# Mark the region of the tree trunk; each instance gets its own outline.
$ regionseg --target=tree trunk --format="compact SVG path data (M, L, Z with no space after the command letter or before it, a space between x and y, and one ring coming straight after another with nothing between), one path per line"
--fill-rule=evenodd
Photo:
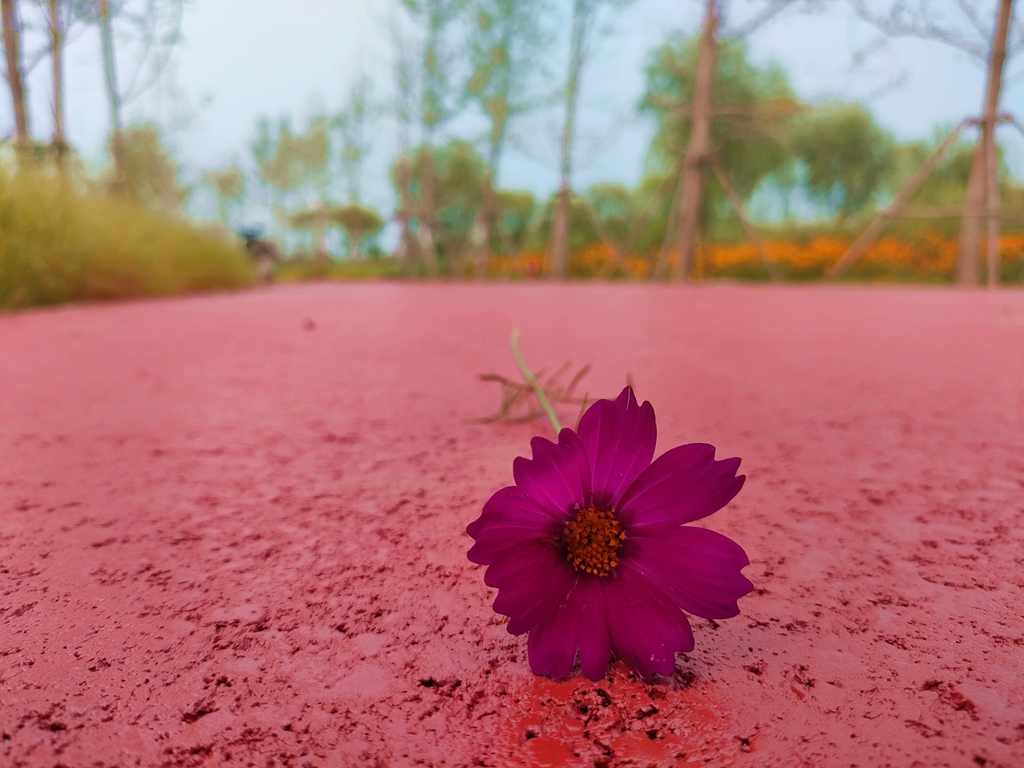
M574 5L570 50L569 71L566 90L566 115L561 144L562 153L561 184L557 195L548 248L548 277L559 280L567 277L570 215L571 175L572 152L579 82L585 53L584 46L589 18L592 11L584 0L575 0Z
M568 272L569 225L571 202L571 191L568 185L563 182L556 195L552 224L549 240L549 249L548 276L553 279L565 279Z
M53 88L54 134L52 140L52 145L56 154L58 165L63 167L68 148L64 128L63 85L63 59L62 55L63 39L63 31L60 24L59 9L59 0L49 0L49 22L52 42Z
M29 143L28 121L24 86L20 64L19 41L19 31L16 25L14 0L0 0L0 11L2 11L2 27L7 69L7 77L12 97L15 122L15 144L18 149L26 149Z
M399 192L399 207L396 215L401 229L401 238L398 250L398 254L402 263L404 276L408 278L414 276L418 260L417 257L416 238L410 227L412 216L412 202L410 193L411 175L411 162L407 156L399 159L399 164L397 173Z
M987 149L990 142L994 142L994 129L996 122L1011 11L1012 0L1001 0L998 13L997 24L991 52L981 137L977 143L973 154L957 251L957 282L962 285L976 285L978 281L978 271L982 221L985 212L987 157Z
M123 135L121 121L121 108L116 71L116 63L112 28L107 0L97 0L99 15L105 86L107 91L111 132L111 151L114 167L114 177L111 183L111 190L120 193L125 192L127 183L124 167L124 158Z
M439 268L437 256L437 248L434 230L436 214L434 197L435 175L434 156L432 147L428 146L423 156L424 160L422 165L420 182L421 190L421 200L418 235L418 244L428 277L435 278L439 275Z
M716 64L717 48L716 34L718 19L715 9L715 0L708 0L707 11L699 42L698 59L691 114L690 138L683 169L679 223L678 255L672 266L672 279L677 282L688 278L692 265L703 203L705 180L705 164L709 149L709 138L711 123L711 94Z
M962 285L975 285L978 281L978 274L981 221L979 217L984 210L985 190L985 162L984 149L985 141L984 132L979 138L972 158L957 248L956 273L956 281Z
M482 203L474 229L474 236L477 240L473 266L474 276L477 280L485 280L487 276L491 242L496 212L495 207L494 170L485 178Z
M351 230L347 229L345 230L348 237L349 247L345 257L351 261L361 260L363 257L361 250L361 244L366 234L365 230L356 228Z

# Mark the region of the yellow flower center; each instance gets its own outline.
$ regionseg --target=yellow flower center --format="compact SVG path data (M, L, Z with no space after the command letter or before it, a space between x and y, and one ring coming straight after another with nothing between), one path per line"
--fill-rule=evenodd
M617 554L622 541L626 538L613 512L590 507L581 510L564 526L563 538L567 546L567 558L577 569L593 575L605 576L618 565Z

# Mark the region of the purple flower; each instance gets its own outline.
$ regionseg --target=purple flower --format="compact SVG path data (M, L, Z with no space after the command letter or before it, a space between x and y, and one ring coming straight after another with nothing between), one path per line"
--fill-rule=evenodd
M509 617L508 632L517 635L528 632L529 661L533 672L561 679L573 671L578 651L582 673L595 682L604 676L612 653L650 682L656 674L672 675L676 653L693 650L694 640L685 612L714 620L738 615L737 600L753 588L740 571L749 561L741 546L716 531L682 525L709 516L727 504L741 490L745 477L735 475L740 459L714 460L714 446L690 443L669 450L652 463L656 440L655 414L649 401L639 406L629 386L614 400L597 401L581 419L578 432L562 428L557 444L537 436L532 442L533 460L519 457L513 463L515 485L498 490L485 504L482 515L466 529L476 542L467 555L472 562L488 566L484 582L498 589L494 610Z

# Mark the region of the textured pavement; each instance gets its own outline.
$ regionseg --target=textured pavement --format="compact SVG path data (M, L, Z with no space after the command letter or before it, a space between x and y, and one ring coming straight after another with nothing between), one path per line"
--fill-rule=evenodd
M1024 292L881 287L381 284L285 286L234 294L0 315L0 764L7 766L253 765L266 766L547 765L1024 766ZM734 503L703 522L745 546L755 589L731 621L695 620L696 650L678 658L675 678L647 687L618 665L605 682L541 680L528 672L524 639L505 634L480 568L468 563L466 528L491 492L511 482L511 464L546 423L515 426L470 423L498 406L498 389L477 380L478 372L514 373L507 336L514 325L523 328L523 352L534 367L593 363L584 385L593 397L617 395L628 373L658 413L659 453L681 442L711 441L722 456L741 456L748 481Z

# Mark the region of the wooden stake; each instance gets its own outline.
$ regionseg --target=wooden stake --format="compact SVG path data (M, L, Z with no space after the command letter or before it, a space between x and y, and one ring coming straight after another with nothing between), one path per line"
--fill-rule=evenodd
M585 215L601 241L611 250L612 254L610 262L620 263L625 255L622 251L620 245L613 240L611 235L600 220L600 219L587 201L577 197Z
M717 56L717 42L716 35L718 18L715 7L716 0L708 0L706 14L700 37L696 77L694 87L690 137L683 169L679 222L678 245L679 252L672 265L671 276L674 281L686 280L690 271L695 250L704 190L704 164L707 154L712 115L711 110L711 96Z
M757 230L748 219L743 203L733 188L723 167L717 158L712 158L711 167L726 194L728 200L743 228L748 239L752 242L761 262L772 280L780 280L782 276L776 264L769 259L763 247L763 243Z
M680 178L670 209L664 237L651 274L651 280L663 279L668 273L671 250L677 236L679 216L679 212L682 205L682 182Z
M981 138L976 146L972 160L965 205L957 252L957 280L960 284L972 285L977 283L982 214L985 209L987 166L986 155L988 143L994 141L994 128L997 121L997 114L1012 6L1012 0L1000 0L996 27L990 59Z
M681 165L680 161L665 178L658 187L639 216L630 228L617 249L613 249L614 257L602 269L599 275L599 279L610 279L621 265L621 259L626 257L635 244L674 183L678 183L679 172Z
M546 255L547 265L547 275L549 279L561 280L566 278L568 274L569 244L571 209L571 189L567 182L563 182L555 196L553 217L548 250Z
M890 219L899 215L945 155L956 144L963 127L969 121L965 121L951 132L928 157L889 204L869 225L855 241L841 258L827 270L826 277L837 277L850 268L877 238Z

